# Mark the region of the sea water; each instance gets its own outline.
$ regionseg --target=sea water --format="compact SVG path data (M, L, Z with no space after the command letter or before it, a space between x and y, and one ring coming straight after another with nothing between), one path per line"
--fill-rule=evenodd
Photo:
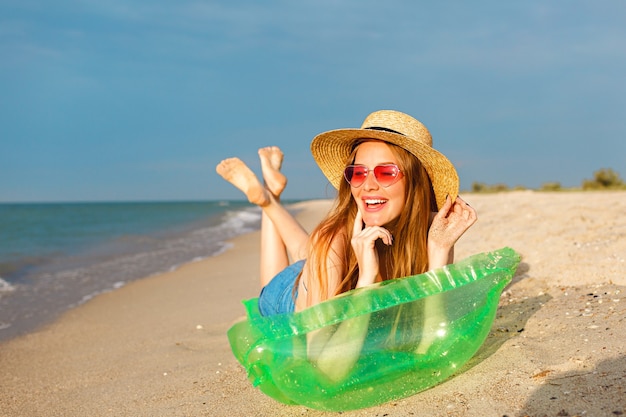
M85 203L17 204L0 204L0 341L30 331L55 318L64 311L81 304L101 293L114 290L133 280L174 269L179 265L215 255L227 249L227 240L237 235L256 230L260 227L261 211L245 202L217 201L211 202Z

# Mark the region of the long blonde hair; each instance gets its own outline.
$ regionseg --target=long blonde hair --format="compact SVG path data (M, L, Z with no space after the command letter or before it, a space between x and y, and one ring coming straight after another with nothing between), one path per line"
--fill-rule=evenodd
M424 273L428 268L427 237L431 212L437 209L432 186L427 173L417 157L400 147L392 144L386 143L397 158L400 169L404 173L405 187L405 203L401 214L389 224L385 225L393 235L394 241L390 247L377 241L375 246L379 256L381 273L384 280ZM350 240L357 210L357 206L352 196L350 185L345 181L341 181L335 205L326 217L311 234L308 258L307 258L309 285L317 288L324 300L355 288L359 273L357 261L350 244ZM329 288L326 261L333 250L333 242L339 242L340 252L334 254L340 258L340 275L343 279L337 288ZM356 142L346 165L354 162L358 146L362 141Z

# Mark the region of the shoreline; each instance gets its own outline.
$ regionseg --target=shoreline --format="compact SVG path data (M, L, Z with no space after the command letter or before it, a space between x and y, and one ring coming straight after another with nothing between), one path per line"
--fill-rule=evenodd
M473 416L532 415L608 415L626 412L626 349L621 341L626 331L626 221L626 192L588 193L552 193L523 191L489 195L471 194L462 196L478 210L479 221L456 245L457 259L509 245L522 254L522 262L512 283L505 289L494 325L485 344L460 374L437 386L411 397L368 409L342 413L348 416L431 416L436 415ZM7 416L35 415L208 416L252 415L267 416L315 416L338 415L281 404L254 389L230 351L225 331L245 313L239 301L258 296L259 231L231 238L232 248L214 257L180 266L173 271L134 281L117 290L99 296L63 314L58 320L31 333L0 343L0 411ZM309 231L330 206L325 199L296 204L297 216Z
M116 290L130 282L177 269L181 265L218 254L224 250L228 239L260 228L261 211L246 202L228 202L215 201L183 203L130 203L58 204L50 214L50 204L29 204L27 210L9 211L8 217L15 225L13 232L9 231L0 254L0 264L10 271L0 279L0 342L34 330L54 320L66 311L82 304L101 294ZM13 237L18 239L14 249L9 243ZM79 219L74 227L74 217Z

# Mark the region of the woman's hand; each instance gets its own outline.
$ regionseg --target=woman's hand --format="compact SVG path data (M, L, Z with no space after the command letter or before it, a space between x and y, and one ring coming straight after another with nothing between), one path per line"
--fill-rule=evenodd
M381 239L385 245L391 245L393 241L391 233L386 229L380 226L364 227L361 213L359 209L355 218L351 242L359 267L359 276L356 288L372 284L381 280L379 269L379 262L378 255L375 249L375 244L376 240Z
M430 227L428 237L429 269L437 268L453 262L453 249L456 242L477 220L477 215L474 209L459 197L453 202L449 196L448 196L444 205L434 217Z

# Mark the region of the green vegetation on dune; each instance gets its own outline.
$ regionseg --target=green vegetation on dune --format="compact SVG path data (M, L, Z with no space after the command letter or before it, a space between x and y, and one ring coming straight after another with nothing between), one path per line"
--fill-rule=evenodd
M626 184L617 172L610 168L603 168L594 172L593 179L584 179L580 187L565 188L561 186L560 182L547 182L542 184L538 191L563 191L586 190L626 190ZM512 188L503 183L489 184L478 182L473 182L470 192L477 193L491 193L515 190L523 190L530 189L523 186L516 186Z

